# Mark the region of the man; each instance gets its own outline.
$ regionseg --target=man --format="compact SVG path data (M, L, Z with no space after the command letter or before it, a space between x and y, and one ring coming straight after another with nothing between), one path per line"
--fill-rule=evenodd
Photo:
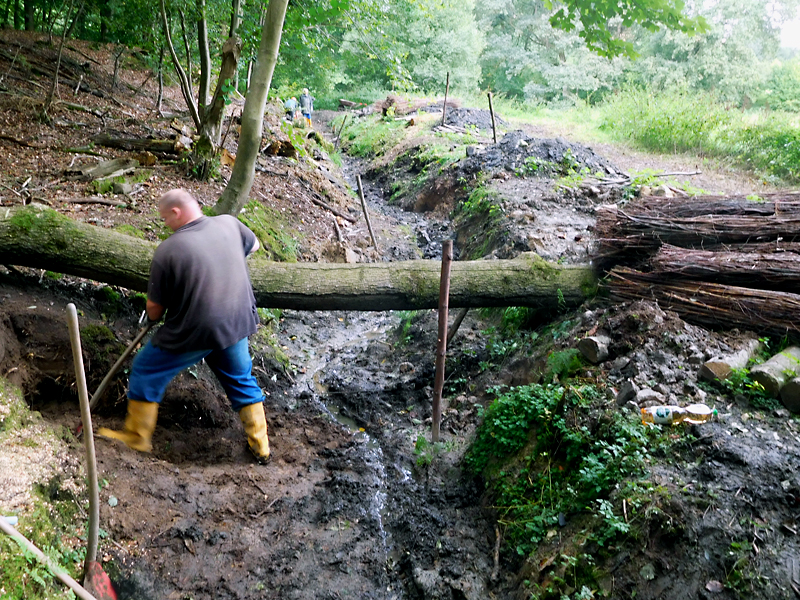
M248 447L259 463L265 464L270 456L262 392L251 372L252 364L248 348L248 337L256 332L258 318L246 258L260 247L256 235L232 216L205 217L195 199L186 190L176 189L163 195L159 203L159 215L174 233L156 248L151 266L146 311L149 319L157 321L166 313L165 321L152 338L136 355L129 378L128 411L123 431L98 428L98 435L123 441L129 448L150 453L152 435L156 424L158 408L167 385L179 372L204 359L220 381L234 409L238 411L248 437Z
M307 126L311 129L311 115L313 111L313 103L315 98L309 94L309 90L307 88L303 88L303 94L299 97L300 109L306 121Z

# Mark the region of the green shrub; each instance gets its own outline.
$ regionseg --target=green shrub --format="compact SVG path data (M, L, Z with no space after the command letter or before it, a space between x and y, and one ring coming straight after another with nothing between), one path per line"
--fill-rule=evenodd
M767 177L793 182L800 179L800 120L797 115L786 113L751 111L745 113L730 109L715 100L710 94L678 92L653 94L639 89L632 89L621 93L602 106L601 111L603 116L600 127L618 137L628 139L649 150L664 152L678 152L689 151L719 158L732 159L739 164Z

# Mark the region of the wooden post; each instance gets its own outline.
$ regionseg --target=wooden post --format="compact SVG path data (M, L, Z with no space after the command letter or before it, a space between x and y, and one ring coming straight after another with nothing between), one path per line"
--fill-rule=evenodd
M492 98L493 96L490 91L488 94L488 99L491 118L493 134L493 140L496 145L497 142L495 116L493 108Z
M441 411L441 403L445 374L445 367L448 327L448 315L450 280L450 271L453 254L453 240L445 240L442 245L442 263L441 268L438 325L438 339L435 363L435 378L433 394L432 423L432 443L438 443L440 431Z
M446 90L443 105L441 125L443 126L445 123L446 106L448 93L449 93L449 72L447 73L446 86Z
M335 139L335 149L338 149L340 143L340 139L348 117L350 115L346 114L345 114L343 118L341 126Z
M373 245L378 252L379 250L378 245L372 229L370 218L368 212L364 194L360 175L356 175L357 180L358 190L361 203L367 224L370 237Z

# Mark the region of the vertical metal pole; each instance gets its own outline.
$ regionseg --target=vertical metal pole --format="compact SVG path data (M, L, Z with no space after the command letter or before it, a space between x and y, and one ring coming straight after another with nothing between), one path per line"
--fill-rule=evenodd
M493 140L496 145L497 142L495 116L493 108L492 98L493 96L491 92L489 92L488 95L489 106L491 118L493 134Z
M356 175L358 190L362 207L365 217L367 224L370 237L373 245L378 252L379 250L378 245L375 238L371 224L370 218L368 212L364 194L360 175Z
M446 106L448 93L449 93L449 72L447 73L446 86L446 90L443 105L441 125L443 126L445 123Z
M445 240L442 246L442 260L440 284L440 291L438 317L438 339L435 363L435 378L433 394L432 423L432 442L436 444L439 440L441 416L441 403L445 374L445 369L448 327L448 314L451 264L453 256L453 240Z

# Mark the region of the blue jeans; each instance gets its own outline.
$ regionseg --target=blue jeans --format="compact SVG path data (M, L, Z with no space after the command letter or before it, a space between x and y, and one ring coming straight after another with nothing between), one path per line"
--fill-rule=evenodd
M220 382L234 410L238 412L242 407L264 401L263 393L252 373L252 361L249 353L247 337L224 350L204 350L181 353L173 353L154 346L149 342L138 352L133 362L129 380L128 398L134 400L160 403L169 382L180 372L204 359Z

